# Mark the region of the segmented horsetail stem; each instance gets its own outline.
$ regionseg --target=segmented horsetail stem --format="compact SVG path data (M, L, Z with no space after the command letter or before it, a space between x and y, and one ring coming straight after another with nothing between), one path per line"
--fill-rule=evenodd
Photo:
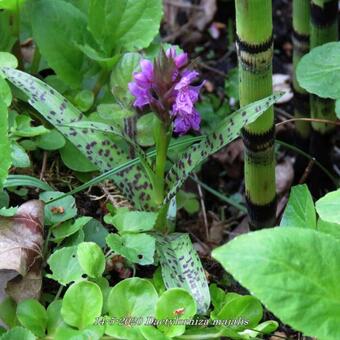
M338 40L338 22L337 18L338 10L338 0L311 0L310 5L311 3L311 26L310 37L311 49L329 42ZM321 98L315 95L311 95L311 116L314 118L321 119L336 120L335 108L335 104L334 100ZM312 127L318 134L325 135L331 133L334 129L334 125L319 123L312 123Z
M272 61L273 51L272 0L236 0L237 49L239 62L240 104L243 106L272 94ZM253 230L273 226L275 222L276 206L275 173L274 142L274 117L272 106L259 118L255 122L248 125L243 129L242 134L245 147L245 186L248 211L250 218L250 225Z
M310 38L310 0L293 0L293 34L292 38L293 42L293 78L294 100L294 114L296 118L308 118L310 115L309 95L306 90L300 87L296 78L296 68L299 62L304 55L309 52ZM300 146L306 149L304 146L306 145L310 135L310 123L301 121L295 122L296 131Z

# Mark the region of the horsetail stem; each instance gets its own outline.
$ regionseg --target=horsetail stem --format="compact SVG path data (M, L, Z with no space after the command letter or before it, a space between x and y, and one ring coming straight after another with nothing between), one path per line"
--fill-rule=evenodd
M296 118L306 118L310 116L309 94L298 84L296 77L296 69L299 62L304 55L309 52L310 32L310 0L293 0L293 38L292 36L293 44L293 78L294 100L294 114ZM298 142L305 149L307 149L306 145L307 145L311 130L309 122L298 121L295 125Z
M311 3L311 39L310 43L312 48L325 44L325 43L338 40L338 24L337 20L338 6L338 0L312 0ZM336 120L335 107L335 101L329 99L321 98L315 95L311 95L311 116L314 118L321 119ZM330 134L334 129L334 125L314 122L312 125L313 130L322 135Z
M272 0L236 0L237 49L239 62L240 104L243 106L272 94L272 61L273 51ZM273 226L275 222L276 204L275 175L274 140L274 117L272 107L254 122L248 125L243 129L242 134L245 147L245 187L247 204L251 228L256 229Z

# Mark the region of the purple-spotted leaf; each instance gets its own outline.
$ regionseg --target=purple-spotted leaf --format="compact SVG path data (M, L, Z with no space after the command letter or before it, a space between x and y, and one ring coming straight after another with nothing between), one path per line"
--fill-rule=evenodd
M196 301L198 313L203 314L206 312L210 304L210 294L207 281L203 267L196 251L193 246L188 234L174 233L170 235L157 237L157 250L160 256L160 260L162 271L162 275L164 283L167 289L174 288L183 288L190 292Z
M209 156L217 151L235 139L244 125L248 124L254 121L265 111L278 100L282 97L283 93L276 93L268 97L248 105L235 112L220 123L220 127L216 129L213 133L207 136L200 142L191 146L180 156L178 162L172 166L166 177L166 184L168 189L168 193L164 203L168 203L175 195L181 186L187 178L193 169Z
M43 202L36 200L31 200L20 206L15 215L11 217L0 217L0 304L7 295L17 302L30 298L39 298L41 289L42 280L41 267L42 257L43 235L44 208Z
M99 168L101 172L106 172L117 166L129 160L128 147L128 143L122 139L111 135L104 131L99 131L90 127L78 129L66 125L74 123L86 122L87 120L80 111L55 90L40 80L35 78L28 74L8 67L1 68L7 79L26 94L29 98L29 103L48 121L53 125L95 165ZM114 175L113 179L119 188L136 208L147 209L150 207L151 194L150 194L152 185L149 180L146 174L140 166L136 165L128 168Z

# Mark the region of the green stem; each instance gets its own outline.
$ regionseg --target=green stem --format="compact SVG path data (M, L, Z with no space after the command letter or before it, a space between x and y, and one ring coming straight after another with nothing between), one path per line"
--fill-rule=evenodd
M338 0L311 0L311 27L310 25L311 33L311 49L329 42L338 40L338 22L337 18L338 6ZM336 120L335 108L335 104L334 100L321 98L315 95L311 95L311 116L314 118L321 119ZM312 129L322 135L331 134L334 130L334 126L322 123L312 122Z
M236 0L236 12L237 46L239 63L240 103L243 106L272 94L272 63L273 51L272 0ZM246 126L243 130L243 139L245 146L245 185L246 197L251 229L257 229L273 226L275 222L276 206L274 139L274 113L272 107L265 112L253 123Z
M294 100L294 114L296 118L305 118L310 116L309 95L298 83L296 77L296 69L299 62L304 55L309 52L310 30L310 0L293 0L293 67L293 78ZM301 145L306 145L310 135L311 128L309 122L297 121L295 124L296 131L298 139L301 140Z

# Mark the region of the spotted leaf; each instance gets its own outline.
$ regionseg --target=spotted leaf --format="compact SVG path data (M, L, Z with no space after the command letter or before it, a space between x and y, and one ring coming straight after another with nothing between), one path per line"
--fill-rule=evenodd
M121 138L110 135L104 131L99 131L89 127L78 129L66 126L73 123L86 122L87 118L65 98L52 88L40 80L35 78L28 74L8 67L3 67L1 69L9 81L25 93L29 98L28 102L50 123L54 126L81 152L102 172L106 172L120 164L124 163L129 160L128 147L128 143ZM114 175L113 179L122 192L131 202L137 208L148 209L151 198L150 192L152 186L146 174L140 166L136 165L128 168Z
M172 166L166 177L166 184L168 189L168 193L164 203L168 203L175 195L181 186L187 178L193 169L209 156L217 151L235 139L239 134L243 126L254 121L281 97L283 93L278 93L246 106L235 112L231 115L221 122L220 126L212 134L208 135L200 142L191 146L180 156L178 162Z
M196 251L193 246L188 234L174 233L170 235L157 237L157 250L160 256L160 260L162 271L163 280L167 289L174 288L183 288L189 291L196 301L199 314L204 314L210 306L210 295L207 281L203 267Z

